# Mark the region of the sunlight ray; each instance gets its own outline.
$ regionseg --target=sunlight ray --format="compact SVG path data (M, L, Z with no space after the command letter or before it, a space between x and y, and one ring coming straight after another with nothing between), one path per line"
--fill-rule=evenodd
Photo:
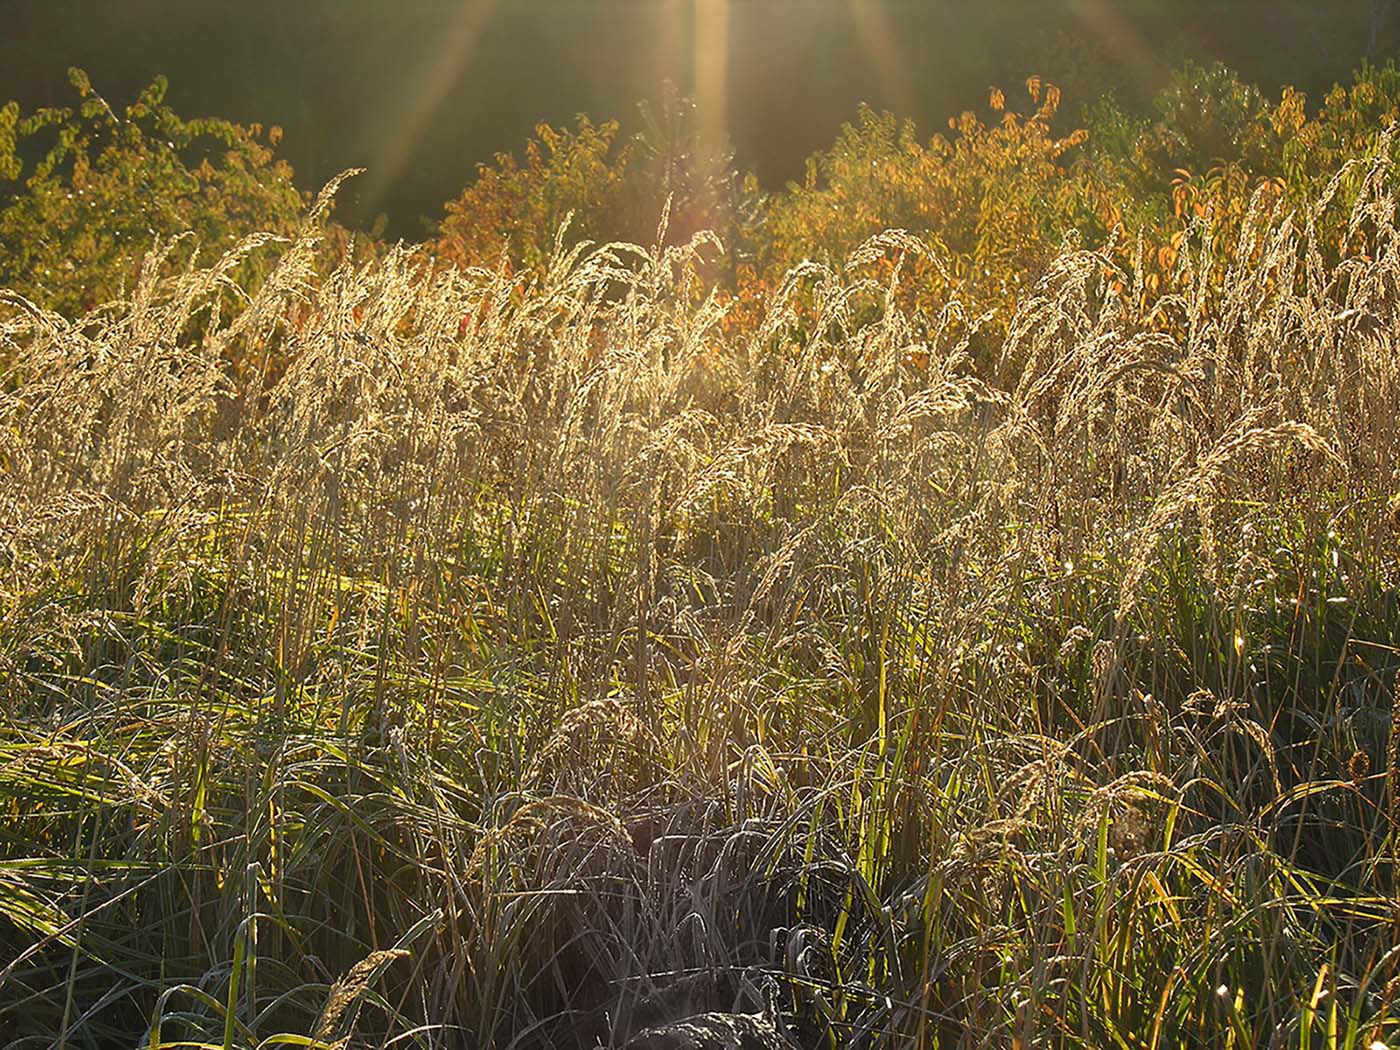
M700 132L705 142L713 146L722 145L727 135L729 38L730 24L730 0L695 0L694 63L694 91Z
M918 94L909 73L909 68L883 0L849 0L850 12L860 44L872 66L879 74L887 102L899 113L906 116L917 111Z
M372 215L408 164L411 155L474 49L501 0L465 0L463 7L449 28L435 57L422 67L391 129L374 145L362 193L365 210Z
M657 83L669 79L674 83L676 65L681 64L684 57L687 37L685 16L688 5L687 0L659 0L660 12L658 23L659 30L652 56L653 68L652 78Z
M1142 86L1151 89L1162 81L1167 67L1165 62L1142 35L1121 13L1105 0L1070 0L1070 10L1078 21L1105 46L1111 56L1122 64L1122 68Z

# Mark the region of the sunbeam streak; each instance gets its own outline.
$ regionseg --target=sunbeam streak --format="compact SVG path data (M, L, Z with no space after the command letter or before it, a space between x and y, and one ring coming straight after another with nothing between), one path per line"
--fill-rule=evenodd
M374 146L363 191L364 208L372 215L407 166L414 150L465 64L470 60L480 37L501 0L466 0L445 36L437 54L423 66L392 126Z
M1081 25L1102 43L1111 56L1121 64L1124 71L1148 88L1164 80L1166 65L1137 29L1106 0L1071 0L1070 9Z
M874 69L878 72L889 104L902 114L916 113L918 98L903 52L883 0L849 0L851 15L859 42Z
M694 88L700 132L708 146L718 146L724 142L728 129L728 79L730 12L730 0L695 0L694 60Z

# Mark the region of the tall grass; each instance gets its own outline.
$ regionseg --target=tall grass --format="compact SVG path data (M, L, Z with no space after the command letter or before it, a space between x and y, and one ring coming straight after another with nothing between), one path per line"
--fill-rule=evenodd
M1397 560L1393 496L1400 490L1400 245L1393 192L1375 175L1352 215L1375 250L1329 269L1315 240L1316 214L1284 215L1260 199L1234 252L1213 251L1197 229L1179 256L1185 293L1153 305L1110 255L1069 245L1021 303L996 359L977 356L977 318L903 312L898 259L936 254L899 232L877 237L839 269L800 266L773 295L761 324L733 335L702 274L718 246L560 248L542 277L432 268L407 249L317 273L314 214L257 293L230 314L242 245L213 268L173 270L159 250L129 297L70 322L11 295L0 309L0 806L0 1035L17 1047L364 1045L521 1048L617 1046L644 1029L705 1012L768 1012L799 1046L1361 1047L1395 1035Z

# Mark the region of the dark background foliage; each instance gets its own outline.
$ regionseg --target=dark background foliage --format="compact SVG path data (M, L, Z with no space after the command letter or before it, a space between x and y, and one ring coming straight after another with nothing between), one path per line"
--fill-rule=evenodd
M180 113L280 125L287 131L281 152L306 190L350 166L368 166L372 176L346 188L341 219L367 227L383 211L391 234L416 237L482 161L519 145L539 120L566 125L580 111L601 119L628 113L636 99L658 97L666 80L693 91L693 29L690 0L511 0L489 7L476 0L247 0L237 3L192 3L185 0L2 0L5 32L0 33L0 99L26 99L29 105L68 104L66 69L80 65L112 99L131 99L158 74L170 76L170 102ZM772 187L801 174L804 158L830 143L835 121L853 118L860 102L897 111L931 132L993 84L1015 84L1031 70L1062 86L1072 108L1112 86L1125 104L1143 102L1166 83L1170 69L1186 59L1221 60L1271 93L1287 82L1317 97L1366 55L1383 60L1400 44L1400 13L1393 0L987 0L974 4L937 0L731 0L728 121L738 164ZM899 62L881 51L880 39L898 44Z

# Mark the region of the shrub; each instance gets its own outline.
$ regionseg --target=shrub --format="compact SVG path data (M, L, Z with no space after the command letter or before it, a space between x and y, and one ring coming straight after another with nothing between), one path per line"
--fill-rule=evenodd
M838 263L876 234L890 228L903 229L931 243L940 259L910 264L909 282L922 306L935 309L956 296L978 312L991 310L1004 321L1024 279L1045 265L1080 214L1082 203L1067 176L1069 161L1087 137L1081 129L1060 136L1053 127L1060 101L1059 90L1032 77L1026 86L1035 111L1026 116L1007 110L1004 94L994 90L989 105L1000 116L989 124L970 111L949 121L950 134L922 142L912 124L899 122L894 115L863 108L854 124L845 125L832 148L810 159L805 180L773 202L766 229L765 264L777 273L807 258Z
M195 255L207 263L252 230L291 235L299 223L305 201L293 184L291 167L274 156L281 129L242 125L216 118L185 120L164 102L168 82L161 76L119 114L93 89L86 74L74 68L69 79L79 98L77 107L46 108L25 116L15 101L0 108L0 287L12 288L45 307L73 316L121 295L134 284L138 263L157 241L188 233L195 235L182 258ZM254 252L236 274L243 284L253 285L268 256Z
M497 265L503 257L511 269L539 270L553 254L558 231L568 221L567 241L653 243L664 218L667 243L684 243L701 230L748 245L761 201L754 179L739 176L727 145L707 142L696 122L694 104L669 86L658 102L639 105L640 129L625 136L618 120L598 124L581 114L572 129L539 124L518 161L512 154L498 154L493 163L478 166L476 179L449 204L431 248L439 258L460 265Z
M498 154L493 164L479 165L476 178L455 201L449 202L433 246L440 258L462 266L495 264L503 254L515 266L538 268L551 256L558 229L573 216L572 234L594 240L604 239L615 223L629 151L617 142L619 125L614 121L597 124L580 115L574 129L558 129L541 122L523 150L523 162L506 153Z

